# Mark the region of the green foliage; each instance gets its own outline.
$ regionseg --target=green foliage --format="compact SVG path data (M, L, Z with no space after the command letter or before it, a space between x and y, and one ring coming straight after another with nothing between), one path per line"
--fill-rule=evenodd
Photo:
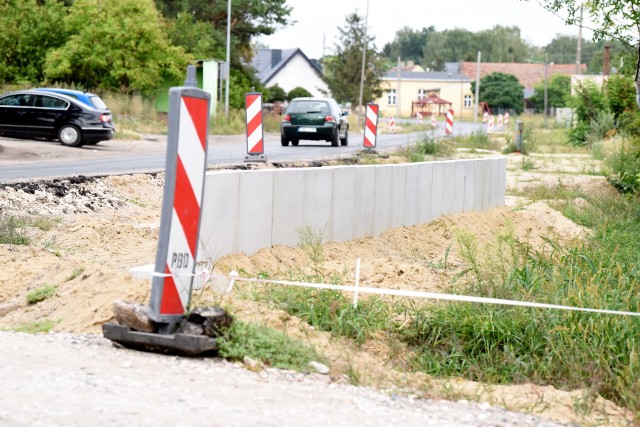
M176 17L168 22L168 26L167 35L172 45L182 47L186 53L197 59L216 58L224 58L226 54L226 36L224 32L216 31L209 22L196 20L192 13L185 12L179 12Z
M299 239L299 245L303 250L311 263L311 267L314 273L316 280L322 280L324 277L324 263L325 259L324 254L324 246L325 234L324 230L314 231L309 225L297 229Z
M301 318L317 329L330 332L334 335L352 339L358 344L362 344L368 339L372 338L377 331L386 331L392 329L392 309L378 297L369 297L360 299L355 309L352 303L343 293L335 291L303 288L297 289L278 287L265 292L261 297L269 300L275 308L283 310L289 314Z
M232 66L230 73L230 81L229 104L230 108L244 109L245 97L246 93L254 91L261 86L259 81L252 74L241 68L233 68Z
M284 332L275 330L267 327L235 320L223 336L217 339L217 349L218 355L224 358L234 360L242 360L246 356L262 362L271 367L301 371L308 370L309 362L318 360L318 356L314 349L288 337Z
M43 320L21 325L12 329L17 332L34 334L41 333L47 333L61 321L59 320Z
M636 138L632 140L623 142L618 150L606 158L605 163L607 170L607 179L615 188L624 193L640 192L640 139Z
M634 317L608 315L460 303L443 303L417 309L412 315L412 323L401 332L402 339L416 350L416 357L411 361L413 368L428 373L499 383L530 381L539 384L549 384L561 388L588 388L635 411L640 409L639 391L638 333L640 322ZM593 228L594 233L588 245L563 248L549 242L539 253L523 242L506 234L498 239L500 245L483 247L468 240L461 252L470 273L461 278L457 288L460 293L541 302L578 307L601 308L624 311L637 311L640 301L637 294L640 278L637 262L637 252L640 248L640 211L637 207L638 200L613 196L592 197L582 194L590 203L578 211L570 204L565 204L567 214L577 222Z
M363 17L355 13L347 15L345 27L339 28L339 41L335 46L335 55L325 60L325 79L334 98L340 102L351 102L353 106L358 106L362 66L364 37L366 32ZM363 93L363 104L380 96L382 92L380 87L381 78L384 73L384 66L383 61L376 49L373 36L367 34L367 49L365 59L365 67Z
M105 89L149 92L160 86L165 79L179 79L183 76L186 65L192 58L186 54L182 48L175 47L170 44L161 20L152 0L75 0L65 19L65 27L69 36L63 46L48 51L44 74L49 81L65 81L84 82L87 88L101 87Z
M27 294L26 299L27 304L32 305L41 302L54 296L58 288L59 287L55 285L46 284L42 286Z
M582 84L578 84L575 88L575 94L571 101L571 105L575 111L573 127L570 131L570 142L578 146L586 144L591 122L597 119L600 112L606 110L607 104L604 94L593 82L587 81Z
M289 16L292 8L286 4L286 0L233 0L231 11L231 62L235 69L242 63L249 61L252 55L251 43L257 36L273 34L277 29L290 24ZM208 23L208 30L203 34L199 37L212 38L215 51L208 54L216 54L215 58L224 58L222 46L226 49L227 11L228 2L224 1L186 0L155 0L157 7L167 19L173 20L181 13L192 15L194 23Z
M263 96L265 102L284 101L287 99L287 92L278 85L276 83L275 85L268 87L263 90Z
M0 214L0 244L28 245L30 244L30 240L26 234L25 229L26 224L24 219L17 216Z
M559 108L566 107L569 101L571 94L571 77L567 75L555 74L549 79L547 85L547 106ZM544 107L544 80L535 85L535 93L528 99L537 110L543 111Z
M43 80L43 69L46 56L49 51L62 45L66 38L63 21L67 9L62 2L56 1L14 0L0 2L0 55L0 82L10 83L31 82L39 82Z
M416 150L419 154L434 156L451 156L455 151L455 141L444 139L436 139L432 133L424 132L418 136L416 144Z
M640 137L640 111L633 109L635 110L625 111L618 116L618 128L621 133L629 137L634 138Z
M528 44L522 39L519 27L494 26L494 28L474 33L464 29L456 29L439 32L433 26L416 30L405 27L396 32L394 40L383 47L383 54L389 62L394 63L399 56L405 61L412 61L434 70L443 70L446 62L476 61L478 51L482 52L483 61L490 62L521 62L530 56Z
M290 101L295 98L300 97L311 97L312 95L310 92L305 89L301 87L295 87L288 93L286 98L289 102Z
M518 114L522 113L524 104L524 96L523 91L524 87L520 84L515 76L503 73L495 72L485 76L480 80L479 99L480 102L487 102L492 109L513 110ZM475 80L471 84L471 91L475 92Z
M619 75L612 75L607 80L605 88L608 106L609 111L613 114L615 120L618 120L624 112L631 111L637 112L638 108L635 101L635 86L632 79Z

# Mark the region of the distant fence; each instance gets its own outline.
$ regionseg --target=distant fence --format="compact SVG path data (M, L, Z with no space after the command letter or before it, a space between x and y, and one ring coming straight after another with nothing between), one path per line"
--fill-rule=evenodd
M299 239L298 229L305 226L324 231L327 239L333 241L345 241L370 235L377 235L391 228L427 223L443 215L473 211L482 211L504 206L506 185L506 157L429 162L395 165L343 166L312 168L271 169L248 171L217 171L207 173L201 225L199 259L215 259L231 253L242 252L250 255L263 248L278 244L296 246Z

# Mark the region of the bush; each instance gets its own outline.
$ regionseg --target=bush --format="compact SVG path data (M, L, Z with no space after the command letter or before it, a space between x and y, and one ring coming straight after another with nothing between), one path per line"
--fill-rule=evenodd
M611 185L621 192L626 193L638 192L640 189L640 139L636 139L626 143L623 143L620 149L606 159L605 164L607 171L607 179Z
M287 100L291 101L293 99L299 97L311 97L312 95L310 92L305 89L301 87L296 87L290 91L287 96Z

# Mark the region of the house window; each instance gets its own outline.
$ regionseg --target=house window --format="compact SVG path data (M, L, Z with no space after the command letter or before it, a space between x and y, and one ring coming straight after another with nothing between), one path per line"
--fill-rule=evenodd
M465 95L464 98L464 108L471 108L472 106L472 99L471 95Z
M419 89L418 92L418 100L422 100L426 98L426 90L424 89Z
M396 89L390 89L387 93L388 105L396 105L397 100L396 99Z

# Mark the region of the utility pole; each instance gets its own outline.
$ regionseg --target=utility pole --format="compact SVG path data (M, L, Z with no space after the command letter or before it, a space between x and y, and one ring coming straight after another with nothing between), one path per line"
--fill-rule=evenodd
M362 61L361 75L359 93L359 99L357 117L357 128L361 127L360 126L360 119L362 111L363 93L363 89L365 70L365 65L367 45L367 30L368 20L369 4L369 0L367 0L366 7L364 37Z
M481 51L478 51L477 56L476 79L475 92L474 115L474 122L476 122L478 117L479 103L479 99L480 77ZM459 71L462 72L462 70Z
M225 116L228 117L229 113L229 91L230 69L230 40L231 18L231 4L232 0L228 0L227 23L227 29L226 52L226 78L225 101Z
M396 105L396 118L399 118L401 109L400 106L400 92L401 70L400 71L401 64L401 59L399 55L397 65L397 84Z
M547 121L548 101L548 56L546 52L545 51L544 70L544 119L545 123Z
M583 6L581 3L580 9L580 13L578 36L577 42L576 63L576 74L580 74L581 55L582 45L582 34L583 12Z

